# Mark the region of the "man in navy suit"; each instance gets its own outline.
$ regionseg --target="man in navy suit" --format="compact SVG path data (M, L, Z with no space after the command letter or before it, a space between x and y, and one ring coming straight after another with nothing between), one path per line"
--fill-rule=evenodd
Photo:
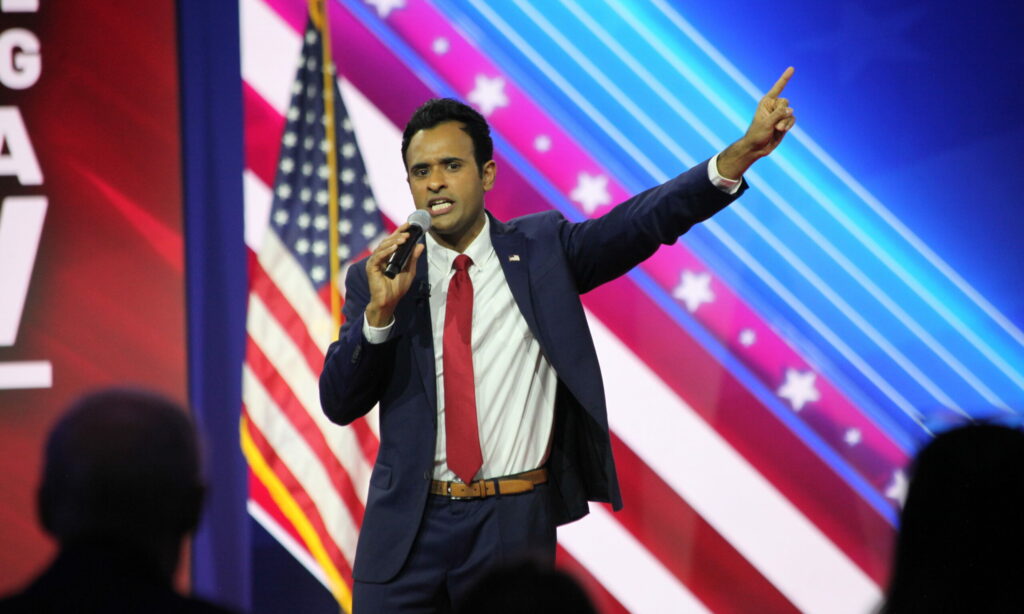
M322 405L329 419L346 425L379 404L381 444L373 473L353 571L355 612L429 612L450 610L477 578L491 566L527 555L546 563L554 562L556 526L581 518L588 512L587 500L622 505L611 451L601 374L579 295L623 274L734 200L746 188L741 176L753 162L773 151L796 120L781 93L792 72L790 67L761 101L747 133L723 152L666 183L635 196L599 218L572 224L553 211L500 222L484 211L484 194L494 186L496 171L488 125L476 111L454 100L431 100L417 110L404 131L402 152L416 209L428 212L432 223L423 243L415 246L406 268L393 279L383 274L389 257L410 238L407 223L383 241L366 261L350 268L346 282L345 324L327 353L319 388Z

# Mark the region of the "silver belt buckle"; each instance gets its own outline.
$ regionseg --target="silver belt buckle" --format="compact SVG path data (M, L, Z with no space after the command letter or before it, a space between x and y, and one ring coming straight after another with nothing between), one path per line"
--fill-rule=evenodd
M478 497L468 496L469 497L456 496L452 494L452 485L455 481L447 481L447 495L450 500L457 501L462 501L471 500Z

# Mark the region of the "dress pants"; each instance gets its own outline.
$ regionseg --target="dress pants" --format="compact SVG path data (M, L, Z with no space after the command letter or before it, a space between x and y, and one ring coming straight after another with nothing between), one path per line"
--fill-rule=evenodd
M454 611L462 597L490 568L529 558L547 566L555 564L556 528L551 511L549 485L543 484L526 493L467 500L453 500L445 496L429 495L419 530L404 566L395 578L385 583L354 582L354 614L414 613L429 614Z

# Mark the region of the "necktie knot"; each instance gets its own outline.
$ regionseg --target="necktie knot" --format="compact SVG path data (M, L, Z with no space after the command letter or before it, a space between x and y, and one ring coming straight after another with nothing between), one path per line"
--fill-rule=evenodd
M470 257L464 254L459 254L455 259L453 263L453 268L458 272L462 272L467 270L469 266L473 263Z

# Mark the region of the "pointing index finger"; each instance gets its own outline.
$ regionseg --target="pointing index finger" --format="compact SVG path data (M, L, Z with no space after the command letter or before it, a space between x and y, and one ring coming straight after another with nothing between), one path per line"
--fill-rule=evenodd
M790 65L784 72L768 92L765 97L775 98L779 96L790 79L794 72L794 68Z

